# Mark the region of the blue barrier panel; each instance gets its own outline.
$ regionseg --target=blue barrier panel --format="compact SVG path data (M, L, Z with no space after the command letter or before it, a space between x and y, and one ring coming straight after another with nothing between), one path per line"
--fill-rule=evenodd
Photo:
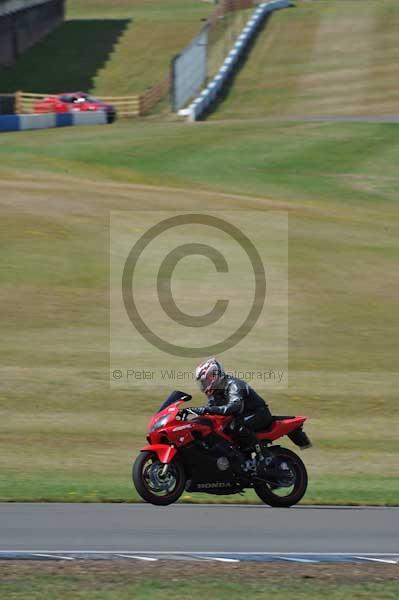
M17 131L19 130L19 117L16 115L2 115L4 116L0 116L0 132Z
M73 122L73 115L70 113L57 113L56 116L56 127L63 127L72 126Z

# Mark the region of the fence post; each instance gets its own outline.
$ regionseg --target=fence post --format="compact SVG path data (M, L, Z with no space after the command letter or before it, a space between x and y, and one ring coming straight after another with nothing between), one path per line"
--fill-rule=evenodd
M22 112L22 96L23 92L21 91L17 91L15 94L15 113L17 114L21 114Z

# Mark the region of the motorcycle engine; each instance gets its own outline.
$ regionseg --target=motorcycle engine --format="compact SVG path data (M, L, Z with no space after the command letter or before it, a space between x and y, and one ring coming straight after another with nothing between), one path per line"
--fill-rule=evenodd
M217 468L221 471L226 471L230 466L230 462L227 457L223 456L222 456L218 458L216 464L217 464Z

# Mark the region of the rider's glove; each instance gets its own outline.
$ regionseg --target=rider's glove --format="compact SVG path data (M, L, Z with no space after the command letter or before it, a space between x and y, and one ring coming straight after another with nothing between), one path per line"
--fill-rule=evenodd
M191 409L194 412L199 416L202 416L208 413L208 408L206 407L196 407Z

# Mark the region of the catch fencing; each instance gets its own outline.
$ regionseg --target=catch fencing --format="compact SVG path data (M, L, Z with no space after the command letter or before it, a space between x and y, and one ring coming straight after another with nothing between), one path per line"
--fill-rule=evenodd
M208 35L209 25L206 25L200 32L180 54L174 57L172 61L172 110L176 112L187 103L188 100L200 90L207 76L207 57Z
M200 94L190 105L187 109L181 110L180 114L187 116L190 121L195 121L207 112L223 91L227 83L237 70L237 66L265 20L266 16L279 9L289 7L291 4L290 0L272 0L258 6L242 31L216 75L207 86Z
M210 40L215 43L219 34L223 34L224 27L221 27L221 22L227 14L237 11L252 8L254 3L253 0L221 0L201 30L181 52L172 59L171 76L171 101L172 111L176 112L181 108L186 105L189 100L198 93L208 76L208 59L210 44Z

